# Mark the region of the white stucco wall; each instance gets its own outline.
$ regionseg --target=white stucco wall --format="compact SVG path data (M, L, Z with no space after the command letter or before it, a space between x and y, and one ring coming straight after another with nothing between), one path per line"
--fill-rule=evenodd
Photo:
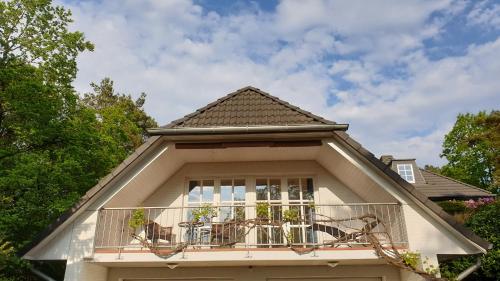
M146 173L134 178L125 189L119 189L124 181L120 181L105 194L119 199L113 200L104 196L78 216L76 220L69 224L51 240L43 246L30 253L32 259L67 259L67 269L66 280L117 280L118 276L125 274L135 274L140 277L142 273L149 276L174 273L181 273L187 276L194 274L192 269L177 269L173 271L162 268L147 271L143 270L109 268L85 262L86 258L92 258L93 241L97 217L97 210L101 203L111 202L112 207L131 207L130 202L136 202L136 206L182 206L187 180L191 178L210 178L244 177L247 181L247 203L251 204L255 198L255 177L309 176L314 178L315 199L318 204L336 204L360 202L389 202L399 201L403 207L410 249L421 253L423 257L429 257L432 261L436 261L436 254L461 254L476 253L477 249L468 241L443 225L438 219L429 214L398 187L380 175L374 172L372 168L352 154L338 146L324 146L315 160L261 161L240 162L192 163L181 165L182 161L177 159L169 166L162 166L162 162L153 163ZM145 200L138 200L141 195L141 186L147 186L150 182L159 187L153 191L149 190ZM360 273L360 268L343 269L346 277L353 273ZM311 269L299 268L292 276L311 273ZM398 276L388 280L396 280L405 275L398 270L394 271L388 270ZM243 274L239 280L259 280L250 278L251 274ZM253 276L263 276L280 270L266 271ZM374 272L385 272L389 269L377 267ZM157 176L166 178L162 181L149 179ZM162 167L168 167L167 174L162 174ZM168 157L162 156L161 161L167 161ZM325 269L317 269L326 275ZM117 254L111 254L115 259Z
M183 195L186 191L188 179L210 179L233 178L242 178L246 179L247 189L247 203L254 204L255 197L255 179L258 177L281 177L312 176L314 180L315 198L316 203L321 204L336 204L364 202L361 198L315 161L266 161L264 162L239 162L217 163L189 163L185 165L163 184L148 198L142 204L142 206L150 206L167 207L165 206L180 207L183 203ZM284 181L282 189L286 188Z
M266 267L215 267L193 268L185 268L179 267L172 270L167 268L110 268L108 281L149 280L224 280L247 281L259 281L278 280L282 281L291 280L319 280L326 281L330 280L341 281L397 281L401 280L399 270L393 267L385 265L344 266L340 265L334 268L324 265L322 266Z

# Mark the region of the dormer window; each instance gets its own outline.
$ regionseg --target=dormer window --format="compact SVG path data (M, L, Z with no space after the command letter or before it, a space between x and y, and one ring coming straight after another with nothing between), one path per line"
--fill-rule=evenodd
M397 164L397 170L399 175L404 179L410 183L415 183L415 179L413 171L412 164Z

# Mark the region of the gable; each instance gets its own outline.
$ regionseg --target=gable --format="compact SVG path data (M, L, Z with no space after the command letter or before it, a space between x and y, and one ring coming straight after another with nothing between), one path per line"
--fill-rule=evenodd
M335 128L334 123L290 105L257 89L248 87L231 94L183 118L173 122L163 128L177 130L182 130L193 126L198 128L219 127L225 129L229 126L255 126L259 128L269 126L282 126L299 127L305 124L312 126L320 126L322 135L312 134L305 135L301 132L284 132L281 127L274 133L288 140L300 139L315 140L323 140L323 145L334 137L335 143L345 145L348 149L341 148L338 152L341 157L337 159L329 158L323 158L319 163L328 170L328 166L339 171L334 161L346 159L350 157L346 151L350 149L362 156L369 165L361 173L355 169L346 169L344 176L350 175L358 180L360 175L372 178L376 175L381 174L392 181L391 186L395 188L394 195L403 194L408 198L412 198L419 209L432 214L432 221L439 222L436 227L444 227L456 237L460 236L471 245L477 245L487 250L489 244L458 224L449 216L388 167L377 159L369 152L343 132L337 132L348 128ZM98 197L100 202L107 202L113 198L118 199L121 190L133 190L132 194L139 194L146 197L160 184L158 174L168 178L184 161L193 163L200 155L199 150L193 149L178 152L178 163L173 155L176 149L171 149L165 153L167 147L159 147L167 139L163 137L153 137L148 143L137 151L84 196L79 204L44 233L38 242L47 242L54 237L53 232L62 230L73 220ZM213 148L207 149L206 159L198 162L208 162L212 163L220 160L221 155L226 154L236 161L245 161L243 155L250 157L246 161L289 160L291 147L272 148L266 143L264 147L255 147L251 149L245 149L247 154L230 153L229 148L223 146L218 150ZM371 196L370 192L380 190L378 181L368 182L367 186L361 180L356 186L356 194L366 201ZM148 171L143 170L147 167L140 163L136 165L134 172L126 171L127 167L136 162L142 154L152 154L147 161ZM159 181L153 185L144 183L134 177L139 174L146 178L149 172ZM227 140L229 135L235 142L242 141L244 133L240 131L230 131L222 137ZM166 168L158 162L161 158L173 163L168 173L161 167ZM188 134L182 141L200 142L199 136ZM131 178L119 184L112 182L119 177ZM262 135L258 135L253 138L260 140L270 140ZM387 194L384 202L398 197ZM269 149L281 152L274 155L268 153ZM140 197L127 198L138 201ZM304 148L293 148L305 152ZM208 134L213 134L212 130L207 130ZM327 157L320 153L319 157ZM129 185L131 181L136 187ZM156 147L151 146L156 141ZM134 204L130 200L127 204ZM230 118L225 118L228 113ZM306 158L298 160L310 160Z
M174 121L163 128L180 128L233 127L258 126L310 125L330 125L335 123L310 113L266 93L256 88L250 87L245 87L230 94L180 119Z

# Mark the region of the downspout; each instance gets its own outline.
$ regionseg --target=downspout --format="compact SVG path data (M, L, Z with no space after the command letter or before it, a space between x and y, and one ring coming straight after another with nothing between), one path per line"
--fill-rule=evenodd
M468 268L466 269L457 276L456 280L460 281L464 279L475 271L480 268L481 264L481 257L478 257L476 263Z
M37 276L46 281L56 281L55 279L36 269L32 267L30 267L30 271L36 275Z

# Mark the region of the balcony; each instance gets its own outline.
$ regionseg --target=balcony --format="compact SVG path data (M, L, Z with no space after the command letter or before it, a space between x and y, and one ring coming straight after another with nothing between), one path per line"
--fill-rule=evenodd
M210 205L183 207L106 208L99 210L94 246L96 252L150 252L168 254L189 250L227 250L240 249L244 250L289 248L304 252L320 249L344 249L368 247L376 241L384 247L406 247L407 241L401 207L397 204L370 203L334 205L293 204L285 205L276 205L265 203L258 203L254 205L232 205L214 206Z

